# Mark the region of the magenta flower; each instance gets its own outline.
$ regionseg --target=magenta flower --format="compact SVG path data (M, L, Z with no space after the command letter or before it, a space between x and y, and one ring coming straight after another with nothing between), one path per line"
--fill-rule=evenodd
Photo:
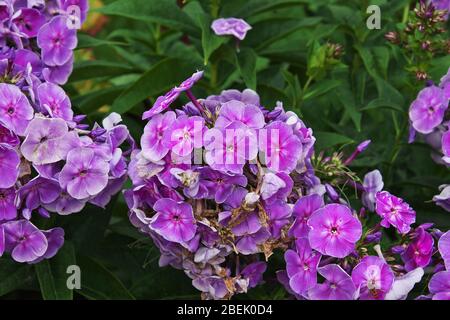
M334 264L330 264L325 266L318 269L319 274L325 278L325 282L321 284L317 284L316 286L311 288L308 292L308 295L311 300L354 300L355 298L356 288L351 277L338 265Z
M12 148L0 145L0 189L6 189L12 187L16 182L19 175L20 158L16 151Z
M94 150L87 148L76 148L68 153L66 163L59 176L59 180L61 187L65 188L72 197L79 200L94 196L98 194L107 186L108 178L109 166L103 159L96 156Z
M311 194L313 195L304 196L299 199L294 206L293 211L293 215L296 219L289 232L289 235L298 238L308 237L310 229L308 225L308 221L311 215L317 210L324 206L323 198L316 194Z
M19 31L27 36L31 38L36 36L41 27L45 24L45 17L38 10L29 8L21 8L15 16L12 21Z
M423 134L430 134L443 120L445 112L448 106L448 99L444 98L443 90L436 86L432 86L424 89L420 92L416 100L412 104L410 108L409 115L410 119L415 130Z
M39 100L41 108L47 112L51 117L60 118L70 122L73 118L73 113L70 100L62 88L56 85L49 83L45 83L40 85L37 89L37 96Z
M163 144L169 148L172 152L181 157L187 156L191 154L194 148L201 148L203 145L203 136L205 129L205 121L203 118L195 116L193 117L189 117L182 115L172 123L171 128L164 133L163 140Z
M195 235L197 228L196 221L194 217L192 208L189 204L180 202L179 203L171 199L161 199L156 202L153 208L157 213L152 219L150 226L154 230L165 239L172 242L181 243L185 243L191 240Z
M377 193L376 198L376 210L377 214L383 218L381 222L382 226L387 228L391 225L395 227L400 233L404 234L409 232L411 228L410 225L414 223L416 219L416 215L414 210L405 202L401 199L397 197L392 195L388 191L385 191Z
M10 84L0 83L0 121L4 126L13 131L19 136L23 136L28 125L28 124L33 117L34 112L26 96L22 93L18 87Z
M405 264L406 271L410 271L419 267L424 268L430 264L433 251L434 241L432 235L425 231L423 228L419 227L416 231L416 235L412 242L408 246L405 252L401 256L401 257Z
M289 223L292 212L291 208L285 201L277 200L270 204L265 204L264 208L267 213L269 217L269 230L273 238L279 238L281 235L281 230Z
M429 283L429 289L431 294L433 294L432 300L450 300L450 271L442 271L437 273L431 278L431 279Z
M355 249L355 243L361 238L362 232L362 226L359 220L353 216L351 211L347 206L339 204L329 204L322 208L315 211L311 216L307 224L311 229L308 237L312 248L325 255L339 258L343 258L350 254Z
M442 258L443 258L446 268L446 269L450 271L450 231L448 231L442 235L439 240L438 244L438 248Z
M215 127L220 128L226 128L230 124L235 121L239 121L251 128L256 129L260 129L264 127L265 123L264 116L260 108L254 105L246 104L242 102L236 100L232 100L223 104L220 109L218 118L215 123Z
M37 36L38 45L41 49L43 62L50 66L61 66L67 63L73 57L73 51L77 45L77 40L76 29L70 29L68 26L68 17L59 15L55 17L41 28Z
M213 21L211 27L216 35L231 35L242 41L245 37L248 31L252 29L252 28L247 22L242 19L234 18L221 18Z
M380 258L375 256L366 256L361 261L353 270L352 277L354 283L356 287L360 287L360 300L383 300L386 295L390 290L394 282L394 275L388 264Z
M234 227L232 229L233 234L238 237L236 248L238 252L244 255L248 255L253 254L259 251L258 246L266 241L270 236L270 234L267 229L262 226L256 213L252 213L241 223Z
M267 167L272 170L278 172L284 172L289 174L291 172L295 169L302 155L302 144L298 137L293 134L292 128L288 125L280 121L275 121L265 127L267 134L267 139L262 139L260 142L260 148L264 153Z
M306 239L298 239L296 242L296 251L290 249L286 251L285 255L286 267L289 279L290 288L297 294L303 294L313 287L317 285L317 268L321 259L321 255L311 249L310 245Z
M158 162L166 156L169 150L169 148L163 144L163 137L165 132L168 132L176 118L176 114L171 111L164 114L158 114L152 117L144 129L144 133L141 139L142 153L145 158L154 162Z
M17 146L20 142L19 138L17 136L14 132L0 124L0 145L7 145L13 147Z
M203 71L199 71L194 73L191 77L186 80L178 87L172 89L163 96L158 97L155 103L152 108L144 113L142 119L145 120L150 118L157 114L158 114L169 108L172 103L177 100L181 93L189 91L195 84L197 82L201 79L203 75Z
M15 202L16 194L14 188L10 188L8 189L0 189L0 222L2 221L6 221L15 219L17 216L17 210Z
M20 220L18 221L14 221L8 222L2 225L5 235L5 247L7 251L11 252L12 258L16 261L21 263L24 262L31 262L45 254L48 246L47 239L43 233L29 221L25 220Z
M212 128L205 133L205 147L206 151L205 158L206 162L210 165L212 169L226 173L242 175L244 166L248 160L251 160L256 158L258 151L255 133L246 126L240 122L234 122L225 129Z
M57 118L52 119L50 118L34 118L31 122L26 131L26 137L21 147L21 152L25 158L36 165L41 165L55 163L65 158L66 154L64 152L66 148L62 148L62 144L67 143L68 142L64 139L68 132L68 127L65 120Z

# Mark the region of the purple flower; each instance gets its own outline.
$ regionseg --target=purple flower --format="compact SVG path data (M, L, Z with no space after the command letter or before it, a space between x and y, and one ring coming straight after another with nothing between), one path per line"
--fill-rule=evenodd
M66 164L62 170L59 177L59 181L62 187L67 189L67 192L74 198L79 200L94 196L98 194L107 186L109 167L105 161L97 156L93 150L89 148L76 148L68 153Z
M420 267L424 268L429 265L433 253L433 249L434 241L432 236L422 228L420 227L416 229L416 235L412 242L408 246L405 252L401 255L402 259L405 263L405 267L406 271L410 271L416 268Z
M203 145L203 134L205 130L205 121L203 118L195 116L193 117L181 116L173 122L171 128L164 133L163 144L169 148L172 152L181 157L187 156L191 154L194 148L201 148Z
M448 231L442 235L439 240L438 244L438 248L442 258L443 258L446 268L446 269L450 271L450 231Z
M330 264L325 266L318 269L319 274L325 278L325 282L321 284L317 284L316 286L311 288L308 292L308 295L311 300L354 300L355 298L356 288L351 277L338 265L334 264Z
M48 245L47 239L43 233L29 221L25 220L21 220L15 221L8 222L2 225L5 233L5 247L7 251L11 252L13 259L18 262L30 262L44 255L47 249Z
M163 96L158 97L155 103L152 108L144 113L142 119L145 120L150 118L157 114L158 114L169 108L172 103L177 100L181 93L188 91L201 79L203 75L203 71L199 71L195 73L190 77L186 80L178 87L172 89Z
M16 182L19 175L20 157L14 149L4 146L0 146L0 188L4 189L12 187Z
M253 28L250 25L242 19L234 18L221 18L213 21L211 27L216 35L231 35L242 41L245 37L247 32Z
M445 210L450 212L450 185L443 185L439 187L439 188L441 192L440 194L433 197L433 201L436 202L436 206L437 205L445 209Z
M261 187L261 198L269 203L278 199L285 200L289 196L292 191L293 186L293 182L289 175L282 173L278 173L276 174L271 172L267 172L263 177L263 181Z
M81 200L75 199L66 192L63 191L55 201L49 204L45 204L44 207L51 212L56 213L60 215L68 215L80 212L84 208L86 204L86 200Z
M278 239L281 235L281 230L289 223L292 212L291 207L284 201L278 200L270 204L265 204L264 208L267 213L269 217L269 230L273 238Z
M313 287L317 285L317 268L321 259L321 255L311 249L310 245L306 239L298 239L296 242L296 251L290 249L285 252L285 257L287 273L290 280L289 281L290 288L297 294L303 294Z
M73 55L66 63L60 66L47 66L42 70L42 74L46 82L54 83L59 85L63 85L67 82L69 77L73 70L73 66L74 60Z
M0 145L7 145L13 147L17 146L20 142L19 138L17 136L14 132L0 124Z
M0 189L0 222L2 221L6 221L15 219L17 216L17 210L15 202L16 194L14 188L10 188L8 189Z
M26 208L30 210L36 210L39 206L49 204L56 200L59 196L61 192L61 189L57 181L46 179L39 176L30 181L18 190L18 194L20 199L25 202Z
M61 228L54 228L52 229L47 231L43 231L41 232L45 235L48 244L47 249L43 255L35 260L34 259L31 263L35 264L45 259L50 259L56 255L56 254L63 245L64 243L64 237L65 233L63 229Z
M17 13L12 21L19 31L27 36L31 38L36 36L41 27L45 24L45 18L39 11L35 9L25 8L21 8Z
M423 134L430 134L438 125L442 123L445 112L448 106L448 99L444 99L443 91L438 87L432 86L424 89L420 92L416 100L412 104L409 113L410 119L415 130Z
M65 16L56 16L41 28L37 36L38 45L42 51L42 58L45 64L52 66L61 66L67 63L72 58L73 54L72 50L76 48L77 42L76 29L70 29L68 26L68 18Z
M158 114L153 117L144 128L144 133L141 139L142 153L144 157L154 162L160 161L162 159L166 156L169 150L167 146L163 144L163 137L165 132L168 132L176 118L176 116L174 112L171 111L164 114Z
M450 300L450 271L442 271L437 273L431 278L431 279L429 283L429 289L431 294L433 294L432 300Z
M150 227L165 239L172 242L181 243L185 243L191 240L195 235L197 228L196 221L194 217L192 207L186 203L178 203L171 199L159 199L152 208L158 213L153 217Z
M360 299L365 300L383 300L384 298L391 288L394 282L394 275L388 264L379 257L372 256L368 256L363 258L359 264L353 269L352 276L353 281L356 287L360 287Z
M34 112L26 96L22 93L18 87L10 84L0 83L0 122L9 129L13 131L19 136L23 136L28 125L28 124L33 117Z
M409 232L411 228L410 225L414 223L416 219L416 214L414 210L405 202L401 199L397 197L392 195L386 191L381 192L377 193L376 198L376 210L377 214L383 218L381 222L382 226L387 228L391 225L395 227L400 233L404 234Z
M264 262L255 262L248 265L243 269L241 273L243 277L247 278L249 281L248 288L253 288L255 287L262 282L263 278L263 275L267 268L267 264Z
M220 129L214 128L207 131L205 135L205 148L206 150L205 159L212 169L226 173L242 175L244 166L248 160L251 160L256 158L258 151L255 133L246 126L240 122L234 122L225 128Z
M237 121L241 122L251 128L256 129L260 129L264 127L265 123L264 116L259 107L253 105L245 104L242 102L233 100L223 104L219 112L219 116L215 123L215 127L220 128L225 128L233 122Z
M270 233L262 226L256 213L252 213L242 222L236 226L232 228L233 234L238 237L236 248L240 253L244 255L248 255L253 254L259 251L257 246L264 242L270 237Z
M295 169L302 154L302 146L301 142L297 136L293 134L292 128L288 125L279 121L275 121L266 126L265 128L267 132L267 139L260 140L260 148L265 154L266 166L273 171L289 173Z
M71 108L71 103L68 97L62 88L54 84L48 83L44 83L37 88L37 96L39 100L41 108L47 112L51 117L61 118L67 121L71 121L73 117L73 112Z
M364 191L362 197L362 201L365 207L367 207L371 211L375 211L376 195L377 193L383 190L384 184L382 176L379 170L375 170L370 172L365 175L363 183Z
M302 197L298 200L294 206L293 211L293 216L295 217L295 221L290 230L289 235L298 238L308 237L310 229L308 225L308 221L310 217L315 211L324 206L324 202L322 197L316 194L306 196Z
M26 137L21 147L21 151L24 157L31 162L37 165L42 165L55 163L65 158L66 154L66 150L62 145L67 143L65 138L68 132L68 127L65 120L57 118L34 118L26 130Z
M80 22L84 22L86 18L88 9L89 9L89 1L87 0L62 0L62 9L67 10L71 8L72 7L77 7L79 10L80 17L79 15Z
M242 175L229 175L213 170L209 167L205 167L200 170L200 177L201 183L207 190L210 195L216 202L220 204L225 202L232 194L236 186L246 187L247 183L247 178Z
M309 219L308 224L311 230L308 237L312 248L325 255L339 258L343 258L350 254L355 249L355 243L361 238L362 232L362 226L359 220L353 216L351 211L347 206L338 204L330 204L314 212Z

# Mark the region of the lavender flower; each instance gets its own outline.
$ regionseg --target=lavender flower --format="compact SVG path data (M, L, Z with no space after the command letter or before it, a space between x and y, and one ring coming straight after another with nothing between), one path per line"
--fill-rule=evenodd
M356 288L351 277L338 265L334 264L330 264L325 266L318 269L319 274L323 276L326 279L324 283L318 284L307 292L311 300L354 300L356 293Z
M21 92L19 88L13 85L9 84L0 83L0 121L4 126L13 131L19 136L23 136L30 120L33 118L33 109L25 95Z
M423 134L429 134L442 122L445 112L448 107L448 99L445 98L441 88L435 86L431 86L424 89L420 92L416 100L412 104L409 112L409 116L412 123L413 128L417 131Z
M219 18L221 19L214 20L211 26L212 30L214 31L216 35L231 35L235 37L240 40L244 40L247 32L252 29L250 25L242 19L234 18Z

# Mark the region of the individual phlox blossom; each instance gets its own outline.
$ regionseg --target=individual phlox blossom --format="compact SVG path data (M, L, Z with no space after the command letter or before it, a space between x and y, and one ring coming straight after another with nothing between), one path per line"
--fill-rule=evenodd
M402 255L402 259L405 263L405 267L406 271L410 271L418 267L424 268L429 265L433 253L434 241L432 235L427 232L424 228L420 227L415 230L416 235L413 240L408 246L406 250Z
M14 188L9 188L7 189L0 189L0 222L12 220L16 218L17 216L17 210L15 201L16 197L16 193Z
M41 27L45 24L45 16L41 14L38 10L31 8L21 8L14 16L12 20L13 24L18 30L20 32L31 38L36 36Z
M197 227L192 208L188 203L178 203L171 199L159 199L152 208L156 211L156 215L152 219L150 226L154 230L166 240L178 243L185 243L192 239L196 233Z
M66 163L59 176L59 181L62 187L66 189L69 194L76 199L84 199L99 194L106 186L108 182L108 176L109 168L106 162L95 154L94 149L83 147L82 147L71 150L68 154Z
M20 142L20 141L18 137L14 132L0 124L0 145L8 146L12 147L16 147Z
M157 114L158 114L169 108L171 104L177 100L181 93L188 91L193 87L195 83L201 79L203 75L203 71L199 71L194 73L191 77L187 79L178 87L172 89L163 96L158 97L151 109L143 113L142 119L145 120L150 118Z
M28 124L33 117L34 112L26 96L22 93L18 87L10 84L0 83L0 121L4 126L13 131L19 136L23 136L28 125Z
M360 288L360 300L383 300L385 296L391 288L394 282L394 275L388 264L380 258L375 256L366 256L361 261L352 271L352 278L355 286Z
M259 261L260 262L255 262L248 265L241 271L242 276L248 279L249 279L248 289L249 288L253 288L255 287L262 282L263 278L263 275L267 268L267 264L265 262Z
M433 200L436 204L437 205L441 207L447 211L450 212L450 185L443 185L439 187L439 189L441 192L440 194L433 197Z
M247 22L242 19L236 18L221 18L213 21L211 27L215 34L220 36L225 35L231 35L235 37L240 40L244 40L245 37L248 31L252 29L252 28Z
M15 150L8 146L4 146L0 145L0 177L1 175L0 184L0 188L4 189L12 187L16 182L19 175L20 156L18 154Z
M417 283L420 283L424 275L424 271L421 267L414 269L409 272L405 274L395 278L394 282L389 292L385 295L385 300L406 300L406 299Z
M376 196L377 193L383 191L384 184L382 176L379 170L375 170L366 174L363 182L364 192L362 196L362 201L364 205L372 212L375 210Z
M249 104L246 104L240 101L233 100L223 104L220 109L218 118L215 123L215 127L220 128L226 128L230 124L235 121L239 121L246 125L250 128L255 129L260 129L264 127L265 123L264 116L260 108L257 106Z
M70 100L62 88L54 84L48 83L42 83L37 89L37 95L42 111L46 111L50 117L61 118L67 121L71 121L73 117L73 113Z
M68 14L72 14L76 15L79 20L80 18L80 22L84 22L86 19L87 14L89 7L89 1L87 0L62 0L62 9L66 10L67 15ZM75 10L76 9L72 9L77 7L76 12L71 12L70 9L71 9Z
M324 282L315 286L308 290L308 295L309 299L314 300L354 300L356 293L356 288L351 277L338 265L334 264L330 264L325 266L318 269L318 273L325 278Z
M193 116L195 117L179 116L172 124L171 128L164 133L163 144L178 156L183 157L190 155L194 148L201 148L203 145L203 136L205 129L205 121L202 117Z
M257 246L261 244L265 241L270 237L270 233L266 228L262 226L256 213L252 213L242 222L236 226L232 228L233 234L238 237L236 245L237 250L244 255L249 255L258 252Z
M42 165L55 163L65 158L65 148L62 148L62 144L67 144L66 136L68 133L68 127L65 120L57 118L46 118L38 117L32 120L25 133L26 137L21 147L21 153L27 160L37 165Z
M290 288L297 294L303 295L317 284L317 269L321 258L320 254L312 250L307 239L298 239L296 242L296 251L289 249L285 254L286 267L289 280Z
M165 132L167 132L175 120L177 115L171 111L164 114L158 114L152 117L144 129L144 133L141 138L142 153L144 157L154 162L160 161L162 159L166 156L170 148L164 144L163 136Z
M362 232L362 226L360 221L355 217L347 206L339 204L330 204L317 210L312 214L308 221L308 225L310 229L308 236L311 247L324 255L328 255L334 257L343 258L350 254L355 248L355 243L361 238Z
M242 175L230 175L222 173L218 171L213 170L209 167L205 167L200 169L200 177L201 183L207 190L210 197L220 204L225 202L232 194L236 186L244 187L247 185L248 181L246 177Z
M26 208L30 210L34 210L40 207L41 205L44 206L53 202L60 196L61 190L58 182L54 180L48 179L38 176L30 181L19 190L18 195L20 200L25 203Z
M77 45L76 29L72 29L68 27L68 18L65 16L56 16L48 23L41 28L37 36L38 45L42 51L42 58L45 63L50 66L61 66L68 62L73 57L73 51Z
M282 229L289 224L292 211L291 207L285 202L280 200L278 200L270 204L265 204L264 208L268 215L269 219L269 230L273 238L279 238L281 234Z
M266 126L265 129L268 136L260 140L260 149L264 154L267 167L276 172L280 172L291 173L296 167L302 152L302 145L298 137L294 135L291 127L284 123L279 121L275 121Z
M308 237L310 229L308 225L308 221L311 215L317 210L324 206L324 202L322 196L315 194L303 196L296 202L293 208L293 216L295 217L295 221L290 230L289 231L289 235L298 238Z
M428 134L432 132L434 128L441 124L443 120L445 112L448 107L448 99L445 98L441 88L435 86L431 86L422 90L419 94L417 98L412 104L409 111L409 117L415 130L423 134Z
M450 271L443 271L436 273L431 279L429 283L429 289L433 300L450 300Z
M379 216L382 217L381 225L387 228L391 225L395 227L400 233L404 234L409 232L411 228L410 225L414 223L416 219L416 214L414 210L405 202L401 199L397 197L392 195L388 191L383 191L376 194L376 211Z

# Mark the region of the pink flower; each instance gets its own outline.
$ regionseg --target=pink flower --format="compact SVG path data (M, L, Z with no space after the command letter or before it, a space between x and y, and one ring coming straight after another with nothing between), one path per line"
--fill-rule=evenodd
M235 37L240 40L244 40L247 32L253 28L250 25L242 19L234 18L219 18L221 19L214 20L211 26L216 35L231 35Z
M391 225L395 227L400 233L404 234L409 232L411 228L410 225L414 223L416 219L416 215L414 210L405 202L401 199L397 197L392 195L388 191L385 191L377 193L376 198L376 212L384 219L380 222L382 226L387 228Z
M194 148L201 148L203 145L203 134L205 130L205 120L199 116L189 117L183 115L174 121L170 129L165 132L163 138L163 143L178 156L183 157L190 155Z
M141 139L142 153L145 158L154 162L160 161L162 159L167 155L169 149L163 142L163 137L165 132L167 132L176 118L176 114L171 111L164 114L158 114L153 117L144 128L144 133Z
M312 248L325 255L340 258L344 258L354 250L356 242L361 238L362 232L362 226L359 220L353 216L351 211L347 206L339 204L330 204L314 212L309 219L308 224L311 229L309 233L309 240Z
M409 244L406 250L402 255L402 259L405 263L405 267L406 271L410 271L416 268L420 267L424 268L429 265L433 253L433 249L434 241L432 236L422 228L420 226L416 231L417 234L413 241Z

